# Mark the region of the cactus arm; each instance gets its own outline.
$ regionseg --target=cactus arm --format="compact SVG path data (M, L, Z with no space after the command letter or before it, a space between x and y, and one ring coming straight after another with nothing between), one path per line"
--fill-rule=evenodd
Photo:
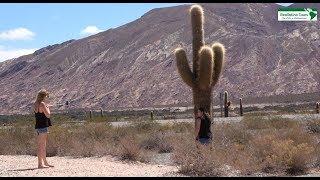
M224 64L225 49L223 45L219 43L214 43L212 46L212 48L214 56L213 58L214 62L214 67L212 75L212 86L215 86L218 81L222 71Z
M179 48L175 50L175 53L177 65L178 71L183 80L188 86L193 87L194 85L194 76L192 72L191 71L187 58L185 51L181 48Z
M212 80L212 76L214 67L213 56L213 52L211 48L204 46L203 46L200 51L200 56L199 54L200 62L199 66L200 64L199 81L198 79L199 86L200 88L205 89L210 87Z
M193 39L192 43L193 47L193 69L194 77L197 79L199 75L199 53L200 49L204 44L204 39L203 20L203 10L201 6L197 5L193 5L190 10L191 18L192 31Z

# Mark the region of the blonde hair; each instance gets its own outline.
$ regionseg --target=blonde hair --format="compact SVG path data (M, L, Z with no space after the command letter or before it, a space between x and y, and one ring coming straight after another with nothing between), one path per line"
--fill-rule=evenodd
M39 103L43 102L45 98L49 96L49 93L44 89L43 89L39 91L37 95L36 102L37 103Z

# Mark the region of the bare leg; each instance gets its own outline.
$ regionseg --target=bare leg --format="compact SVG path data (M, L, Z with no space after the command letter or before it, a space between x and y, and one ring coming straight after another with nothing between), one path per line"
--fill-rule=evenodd
M44 164L45 166L54 167L53 165L48 164L46 157L46 147L47 143L48 135L49 134L45 133L44 144L44 157L43 161L44 159Z
M44 168L44 166L42 164L42 136L41 132L38 136L37 134L37 150L38 164L38 168Z

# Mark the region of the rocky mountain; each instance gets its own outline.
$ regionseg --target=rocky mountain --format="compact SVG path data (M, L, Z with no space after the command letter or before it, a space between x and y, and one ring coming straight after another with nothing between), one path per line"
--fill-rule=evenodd
M191 66L191 55L192 41L190 19L188 12L190 5L182 5L173 7L153 9L134 21L114 29L110 29L92 36L77 40L73 40L41 49L32 54L9 60L0 63L0 114L6 114L28 112L37 92L42 88L49 90L51 103L55 105L62 104L68 100L73 108L97 108L144 107L180 104L191 104L192 100L191 91L188 86L183 83L177 72L173 50L180 46L186 49ZM241 3L208 3L202 4L205 14L205 44L212 44L215 40L225 44L227 54L226 65L221 78L213 93L216 98L222 90L228 90L232 97L240 97L308 93L320 91L320 22L278 22L277 17L277 10L280 6L276 4L260 3L245 4ZM311 7L320 9L320 4L294 4L293 7Z

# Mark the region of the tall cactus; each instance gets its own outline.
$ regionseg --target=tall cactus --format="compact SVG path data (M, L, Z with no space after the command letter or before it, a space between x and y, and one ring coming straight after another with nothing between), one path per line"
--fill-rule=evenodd
M196 116L197 109L202 106L206 111L212 115L211 109L212 95L212 89L217 83L221 73L224 61L224 54L225 50L223 45L219 43L215 43L210 47L205 45L204 38L203 22L204 22L203 14L203 10L201 6L197 5L193 5L190 10L192 28L193 42L192 40L193 52L193 71L191 71L187 58L186 53L182 48L177 48L175 51L175 55L177 64L177 68L180 75L182 79L187 85L191 87L193 92L194 113Z
M154 115L152 110L150 113L150 119L153 120L154 120Z
M242 102L242 98L240 98L240 116L243 116L243 109Z
M224 93L224 105L225 117L228 117L229 115L229 111L230 101L228 101L228 93L226 90Z
M92 109L91 111L90 109L89 114L90 119L92 119Z
M223 116L223 94L224 93L220 92L220 98L219 96L220 104L220 112L222 118Z
M317 102L316 105L316 113L318 113L319 115L320 111L320 102Z
M100 116L103 117L104 115L103 114L103 110L104 109L100 108Z

